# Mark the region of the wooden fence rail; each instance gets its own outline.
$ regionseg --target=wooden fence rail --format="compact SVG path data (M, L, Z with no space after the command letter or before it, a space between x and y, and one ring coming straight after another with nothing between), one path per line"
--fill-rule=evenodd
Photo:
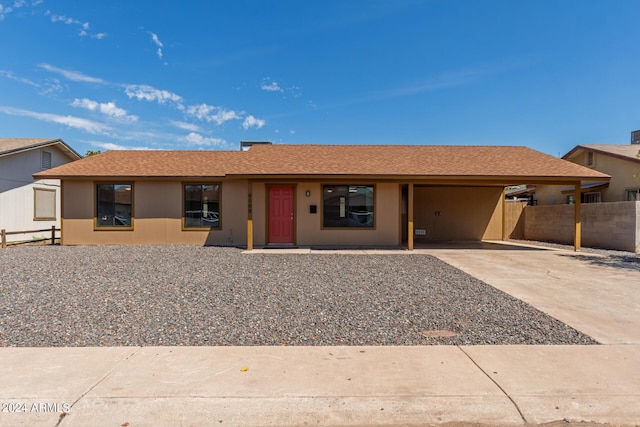
M49 231L51 232L51 245L55 244L55 235L56 231L60 231L60 229L56 229L54 225L49 229L32 230L22 231L16 231L8 232L4 229L0 230L1 246L3 249L7 247L7 243L6 238L7 235L12 235L32 233L37 233ZM47 239L42 239L45 240Z

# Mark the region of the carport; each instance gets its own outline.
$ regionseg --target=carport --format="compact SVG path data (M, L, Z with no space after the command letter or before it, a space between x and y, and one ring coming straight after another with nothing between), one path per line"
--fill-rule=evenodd
M574 189L574 248L577 252L581 247L581 199L580 194L582 181L571 181L572 177L562 178L535 178L515 176L495 179L482 179L465 182L461 180L455 184L438 181L416 181L403 185L403 210L407 212L405 225L403 216L403 240L409 250L413 250L416 243L427 242L458 241L502 240L507 239L505 223L506 201L505 193L507 187L520 184L539 185L572 185Z

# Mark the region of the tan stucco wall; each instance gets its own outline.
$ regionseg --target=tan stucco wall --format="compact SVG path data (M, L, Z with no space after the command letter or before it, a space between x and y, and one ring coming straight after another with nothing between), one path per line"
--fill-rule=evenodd
M587 152L580 152L568 160L581 165L589 167L609 175L612 177L607 188L596 190L601 192L601 202L611 202L624 201L625 189L631 189L640 187L640 180L633 175L640 175L640 164L635 162L614 157L599 153L594 153L593 160L593 165L587 166ZM567 204L567 196L560 193L564 190L567 190L573 187L564 185L566 186L537 186L536 191L536 197L539 205ZM586 180L583 185L588 183Z
M414 229L419 230L426 230L426 236L414 235L415 242L426 241L459 240L502 240L502 199L503 189L495 187L421 187L417 186L414 190Z
M400 185L395 183L375 183L374 209L375 217L375 229L322 229L322 184L356 184L369 185L373 182L352 182L345 183L332 181L326 182L273 183L272 185L292 185L296 187L295 195L296 209L294 214L295 222L295 234L296 244L302 246L395 246L400 245ZM254 244L259 247L267 244L267 226L266 222L267 214L267 183L253 183L253 192ZM316 205L318 213L310 214L310 205ZM309 197L305 196L307 191L311 192Z
M134 187L133 212L133 230L94 230L95 183L91 181L65 181L63 191L63 244L73 245L80 244L171 244L222 245L244 245L246 241L246 224L247 216L246 205L246 181L234 181L222 182L221 220L222 229L218 230L182 230L182 181L139 181L123 179L117 182L133 182Z
M134 180L121 179L117 182L133 182L133 230L94 230L95 181L63 181L63 244L179 244L244 246L247 242L247 194L248 182L244 180L220 180L221 184L221 230L182 231L182 181ZM375 185L375 229L322 229L322 184L346 184L342 182L303 182L252 182L252 198L254 247L267 245L267 185L293 185L295 189L295 244L302 246L397 246L401 244L401 185L396 183L351 182L347 184ZM427 229L426 240L477 240L502 238L502 189L493 187L415 187L415 229ZM310 213L310 205L317 205L317 214ZM422 238L415 235L417 242Z

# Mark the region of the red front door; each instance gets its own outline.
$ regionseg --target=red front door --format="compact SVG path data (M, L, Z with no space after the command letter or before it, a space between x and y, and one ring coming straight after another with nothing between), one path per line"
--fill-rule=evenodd
M294 188L286 186L271 186L269 189L269 212L268 235L268 243L294 243Z

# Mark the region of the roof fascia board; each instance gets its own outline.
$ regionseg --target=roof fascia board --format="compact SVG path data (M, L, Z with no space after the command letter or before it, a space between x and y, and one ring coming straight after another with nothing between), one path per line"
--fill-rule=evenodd
M253 181L271 181L294 180L298 182L302 182L325 181L329 180L338 181L376 181L423 184L449 184L453 183L457 184L462 183L466 185L488 184L493 185L546 184L561 184L574 183L577 181L598 181L609 182L611 177L607 175L601 177L585 176L550 177L530 176L421 176L417 175L407 176L363 175L348 175L343 175L264 175L228 175L230 177L241 179L249 179Z
M25 152L30 151L36 149L59 145L63 147L61 151L66 151L69 158L73 158L80 159L83 157L60 139L59 138L51 140L45 141L39 143L30 145L16 148L6 151L0 152L0 157L16 154L21 152Z
M45 172L41 172L31 175L36 179L56 179L72 181L77 181L98 180L102 181L107 180L125 180L164 181L187 180L193 181L214 179L218 180L228 178L225 176L217 176L213 175L201 176L153 176L115 175L50 175Z

